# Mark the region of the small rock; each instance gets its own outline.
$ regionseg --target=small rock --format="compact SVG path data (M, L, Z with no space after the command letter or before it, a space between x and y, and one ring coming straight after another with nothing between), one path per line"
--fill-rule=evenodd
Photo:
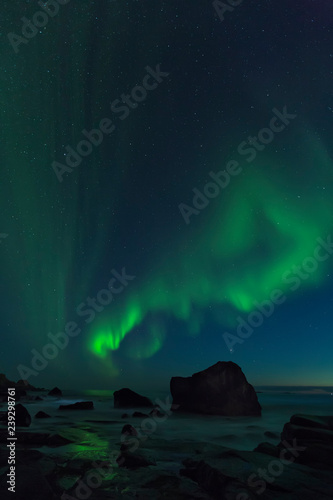
M81 401L83 402L78 402L73 404L65 405L61 405L59 406L59 410L90 410L94 409L94 406L92 401Z
M49 394L47 395L52 396L62 396L62 391L57 387L55 387L47 393Z
M51 416L46 413L42 411L39 411L35 416L35 418L51 418Z
M137 436L137 432L135 428L131 425L129 424L127 424L123 426L121 433L123 436L123 434L133 436Z

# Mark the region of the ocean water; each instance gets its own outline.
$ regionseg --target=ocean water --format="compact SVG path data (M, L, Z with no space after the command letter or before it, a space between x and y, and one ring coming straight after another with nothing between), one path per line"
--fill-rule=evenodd
M42 420L33 420L33 429L58 431L60 426L68 432L82 432L83 446L94 446L97 452L105 451L105 443L116 445L119 439L122 426L126 423L130 423L140 431L143 436L149 435L150 442L168 443L176 448L192 443L205 443L213 446L218 445L243 450L251 450L261 442L266 441L276 445L280 440L280 434L284 425L292 415L298 413L314 415L333 415L333 387L292 388L280 387L257 387L259 401L262 407L262 417L231 417L191 415L174 412L163 421L147 423L147 419L130 417L134 410L114 409L112 391L63 391L63 396L59 399L48 397L42 401L24 404L33 417L40 409L50 414L53 418ZM95 409L91 411L58 411L59 404L68 404L83 400L93 400ZM169 392L144 393L154 402L159 400L165 403L172 401ZM125 413L129 414L128 418L120 418ZM143 413L148 409L141 409ZM269 431L269 435L264 434Z

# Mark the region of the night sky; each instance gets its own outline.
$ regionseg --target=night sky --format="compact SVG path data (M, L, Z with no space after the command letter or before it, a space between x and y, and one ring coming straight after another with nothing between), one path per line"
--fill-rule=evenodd
M53 8L52 15L37 15L38 30L20 18L32 19L41 8L36 1L9 0L1 8L1 102L0 255L1 261L0 370L11 379L27 378L31 384L43 387L116 389L128 385L134 389L167 388L171 375L187 376L222 360L238 362L252 385L333 385L332 351L333 285L333 156L333 4L326 0L244 1L222 14L222 7L203 0L160 1L146 0L73 0ZM43 368L32 365L33 355L44 351L49 357ZM243 338L236 332L241 320L258 326L243 327ZM23 367L32 371L24 378ZM103 126L103 132L88 133Z

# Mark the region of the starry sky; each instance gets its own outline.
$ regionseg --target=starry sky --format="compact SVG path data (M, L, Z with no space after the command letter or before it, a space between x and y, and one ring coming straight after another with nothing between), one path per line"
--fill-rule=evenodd
M167 388L171 375L189 375L222 360L237 362L253 385L333 385L332 349L333 287L333 110L332 87L333 65L333 5L325 0L244 1L235 7L222 8L223 2L131 0L71 0L60 5L55 0L48 14L35 0L3 1L1 21L1 147L0 200L1 316L0 370L12 379L27 378L32 385L115 389L127 385L135 389Z

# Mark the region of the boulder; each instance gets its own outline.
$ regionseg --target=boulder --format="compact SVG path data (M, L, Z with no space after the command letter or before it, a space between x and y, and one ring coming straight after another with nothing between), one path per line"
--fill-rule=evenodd
M55 396L57 397L62 396L62 392L58 387L54 387L53 389L48 392L48 395L51 396Z
M173 377L170 383L170 387L173 398L173 408L183 411L204 414L208 414L228 416L261 416L261 408L255 391L252 385L247 382L246 378L241 369L238 365L232 362L219 362L203 371L196 373L190 377Z
M291 417L290 422L291 424L296 425L307 427L320 428L329 430L333 430L333 416L318 416L310 415L296 414Z
M327 416L299 415L293 415L288 423L285 424L281 435L281 441L278 448L288 447L292 448L296 442L297 447L301 447L302 451L295 456L295 462L300 464L309 466L316 469L333 471L333 416Z
M142 396L128 388L124 388L114 392L114 408L125 408L146 407L150 407L150 408L154 406L152 402L146 397Z
M29 427L31 423L31 417L28 411L21 403L15 405L15 424L16 426Z
M78 402L73 404L65 405L61 405L59 406L59 410L90 410L94 409L94 406L92 401L81 401L83 402Z
M121 433L123 436L123 434L133 436L137 436L137 432L135 428L131 425L129 424L127 424L123 426Z

